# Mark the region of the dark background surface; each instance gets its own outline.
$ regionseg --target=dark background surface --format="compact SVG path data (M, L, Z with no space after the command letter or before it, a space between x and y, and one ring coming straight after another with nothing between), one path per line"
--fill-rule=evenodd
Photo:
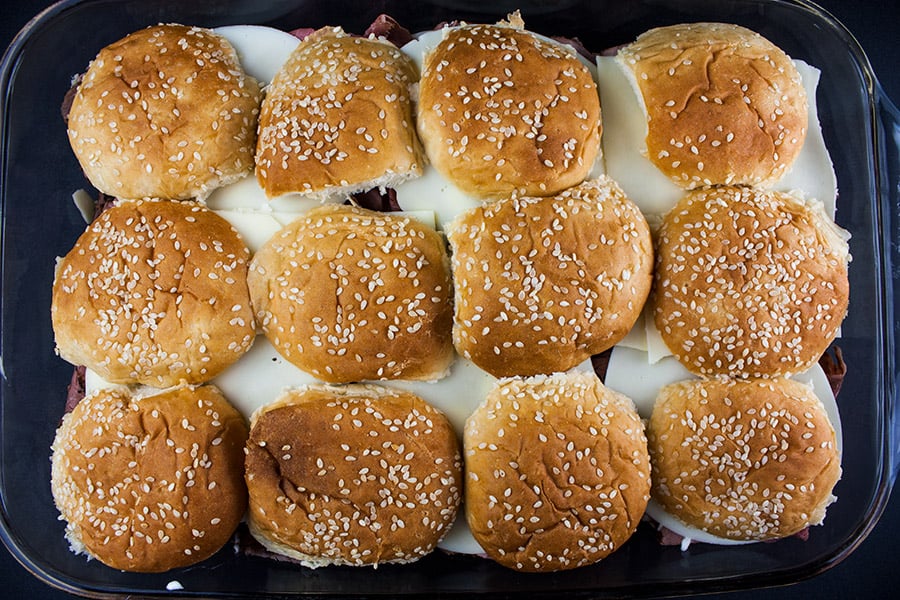
M896 536L900 535L900 494L895 493L874 530L847 559L819 576L790 586L710 596L705 598L724 598L730 600L760 599L767 600L806 598L831 599L896 597L896 589L900 584L900 559L896 550ZM820 0L819 4L828 10L852 32L866 52L877 76L891 99L900 104L900 3L895 0L880 1L870 0ZM48 587L30 574L3 547L0 551L0 598L60 599L72 597ZM4 49L22 27L48 4L48 0L0 0L0 49Z

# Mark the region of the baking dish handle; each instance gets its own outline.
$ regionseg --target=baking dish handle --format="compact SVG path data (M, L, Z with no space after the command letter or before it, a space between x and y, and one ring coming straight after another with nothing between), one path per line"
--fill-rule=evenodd
M883 192L882 205L887 213L890 229L889 234L890 246L891 288L889 292L892 327L891 351L893 352L893 363L886 374L890 377L889 385L892 390L887 417L891 467L891 484L895 481L900 470L900 111L878 85L876 97L878 116L878 151L882 158L879 162L879 187Z

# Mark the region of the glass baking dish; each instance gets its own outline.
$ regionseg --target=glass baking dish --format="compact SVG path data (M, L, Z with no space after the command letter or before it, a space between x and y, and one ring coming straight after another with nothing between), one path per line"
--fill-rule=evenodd
M603 597L680 595L782 584L810 577L843 560L865 537L881 515L897 471L898 439L895 339L894 265L900 265L900 157L900 116L881 91L861 48L841 25L813 4L802 0L734 0L715 2L692 0L505 2L462 0L355 2L328 0L212 0L188 2L169 0L66 0L41 13L20 33L4 56L0 76L0 207L2 219L2 294L0 298L0 482L2 539L20 562L44 582L64 590L93 597L112 597L121 594L242 597L460 595L502 596L523 593L540 596ZM122 573L70 553L50 493L50 443L63 410L71 367L54 355L49 305L55 257L66 253L84 226L70 193L87 185L67 143L59 106L73 75L79 73L100 48L134 30L158 22L180 22L212 27L233 24L265 24L287 29L338 24L359 33L381 12L389 13L414 32L447 20L493 21L520 7L531 30L577 38L595 52L628 41L652 26L709 19L736 23L759 31L793 56L823 69L818 98L823 134L834 161L840 193L837 222L852 233L851 305L839 342L850 369L838 400L843 424L844 472L824 526L813 528L808 541L788 539L776 543L726 547L694 544L687 551L658 545L653 528L644 524L624 548L596 566L554 574L518 574L476 557L434 554L413 565L309 570L290 564L236 554L229 546L198 566L156 575Z

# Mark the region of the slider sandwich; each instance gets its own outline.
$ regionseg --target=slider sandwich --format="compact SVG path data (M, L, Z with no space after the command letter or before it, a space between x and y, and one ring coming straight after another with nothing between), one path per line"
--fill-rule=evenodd
M502 565L519 571L542 572L572 569L596 563L621 547L631 536L641 520L650 496L650 465L643 425L630 399L605 387L593 373L574 372L566 374L503 379L466 422L464 437L466 479L465 506L469 529L489 557Z
M835 500L832 491L841 474L840 457L835 431L821 402L814 394L810 386L790 379L775 378L764 380L690 380L667 385L659 393L648 426L649 449L652 466L652 497L666 512L686 525L725 540L752 541L777 539L790 536L824 520L827 506Z
M690 23L652 29L618 51L617 60L623 65L640 97L646 117L646 157L678 186L688 189L712 185L769 185L781 178L792 166L805 141L808 124L807 96L797 68L783 51L760 35L742 27L719 23Z
M417 121L418 130L429 160L442 176L471 197L493 199L514 195L549 196L580 183L589 175L599 151L601 127L599 95L589 69L579 61L574 49L525 30L521 18L515 13L506 23L452 26L444 31L442 40L425 55L420 84Z
M353 206L332 204L313 209L275 234L253 257L248 280L256 317L265 335L282 356L297 367L325 382L338 383L392 379L435 380L445 376L454 357L451 335L452 323L452 296L449 260L444 242L437 232L409 217L395 213L381 213Z
M419 77L413 62L391 43L380 39L354 37L337 28L323 28L304 38L274 77L262 105L256 154L256 177L269 198L294 192L316 200L343 200L350 194L380 187L391 187L421 174L425 160L416 134L412 108L411 89Z
M75 365L84 365L108 382L124 384L138 383L163 388L184 383L206 383L235 362L252 346L256 333L247 280L249 252L241 237L228 222L196 202L142 200L121 202L101 214L78 239L72 249L59 263L52 291L51 314L58 355Z
M822 202L828 215L834 216L838 184L818 120L817 93L820 70L802 60L790 57L753 31L725 23L691 23L653 29L611 55L597 56L598 82L603 103L604 128L602 143L606 173L615 179L653 224L679 200L685 190L714 185L749 185L786 192L797 190Z
M313 568L329 565L372 566L388 563L409 563L429 554L454 521L462 494L461 458L454 429L443 414L412 393L392 390L379 386L358 384L345 386L313 385L287 391L282 397L253 414L247 447L246 480L250 495L249 528L254 537L270 551L299 560L303 565Z
M652 284L653 248L648 225L640 211L611 179L602 176L548 198L508 198L483 205L462 214L446 228L451 248L455 295L453 337L457 351L494 376L507 376L545 374L568 370L621 341L639 318Z
M202 198L216 188L246 177L252 170L260 97L258 82L244 73L234 49L226 39L207 29L170 24L151 27L135 32L103 49L91 63L77 89L68 116L68 135L72 148L90 182L102 193L125 199L157 198L174 199Z
M699 376L772 377L800 373L814 364L836 337L849 303L848 265L850 258L846 233L824 214L819 204L784 193L741 187L726 186L690 192L666 215L659 232L651 307L656 327L669 350L690 371Z
M122 389L99 390L83 399L64 417L53 442L52 467L52 494L66 526L66 536L74 553L84 553L115 569L142 572L160 572L197 563L211 556L228 542L247 509L247 491L243 480L244 446L249 432L245 420L213 386L184 386L154 395L140 397Z

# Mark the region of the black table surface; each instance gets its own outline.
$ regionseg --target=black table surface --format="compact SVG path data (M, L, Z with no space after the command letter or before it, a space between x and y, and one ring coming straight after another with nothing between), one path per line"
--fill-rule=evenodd
M900 493L894 493L875 529L847 559L819 576L787 586L706 596L710 599L745 600L775 600L801 598L834 599L870 599L896 597L896 589L900 584L900 561L897 557L895 536L900 535ZM900 3L896 0L818 0L818 4L831 13L851 31L865 50L881 83L889 96L896 104L900 104L900 28L897 24L900 17ZM58 600L72 596L46 586L17 563L4 546L0 551L0 597ZM0 0L0 49L4 49L28 20L50 4L49 0Z

